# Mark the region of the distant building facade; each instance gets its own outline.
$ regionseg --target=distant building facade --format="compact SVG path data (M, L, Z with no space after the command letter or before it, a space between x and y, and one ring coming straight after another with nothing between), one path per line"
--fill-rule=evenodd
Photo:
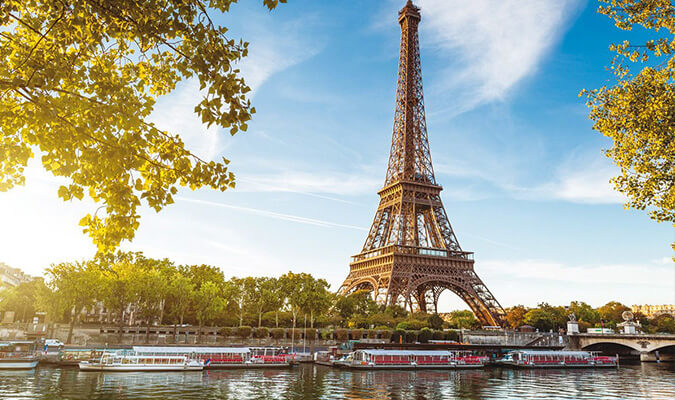
M675 305L672 304L668 305L635 305L631 306L632 313L640 313L648 317L653 317L659 315L665 314L669 314L675 316Z
M17 286L22 283L29 282L35 278L26 274L18 268L13 268L5 264L0 262L0 289L9 287L13 287Z

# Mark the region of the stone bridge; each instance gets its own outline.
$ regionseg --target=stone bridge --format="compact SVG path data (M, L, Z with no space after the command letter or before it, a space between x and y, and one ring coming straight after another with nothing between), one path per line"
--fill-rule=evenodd
M569 336L569 341L568 348L575 350L589 350L600 351L610 354L615 353L624 356L639 356L641 361L657 361L657 354L659 360L675 360L675 335L671 334L587 334L573 334Z

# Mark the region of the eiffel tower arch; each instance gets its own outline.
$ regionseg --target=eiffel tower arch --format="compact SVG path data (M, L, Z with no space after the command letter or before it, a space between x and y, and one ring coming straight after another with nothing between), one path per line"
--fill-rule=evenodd
M420 10L409 0L399 14L399 23L401 27L401 42L395 116L388 167L384 187L379 192L380 202L363 248L359 254L352 257L349 274L339 290L342 296L361 289L372 291L376 301L383 305L402 304L407 308L428 311L432 307L438 312L438 298L443 291L450 290L466 302L483 325L503 326L505 312L474 270L473 253L462 250L447 216L440 195L442 187L436 183L430 152L426 124L423 94L418 28L421 19Z

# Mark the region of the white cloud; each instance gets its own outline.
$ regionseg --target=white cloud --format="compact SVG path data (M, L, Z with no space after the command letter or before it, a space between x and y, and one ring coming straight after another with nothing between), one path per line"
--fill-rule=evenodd
M561 200L578 203L597 204L611 204L622 203L626 201L625 197L614 189L610 179L619 174L619 170L607 160L598 157L592 157L586 156L572 156L560 165L554 178L549 182L530 188L510 188L525 199Z
M609 181L620 174L619 169L615 166L598 151L583 150L585 152L573 152L550 170L548 175L544 169L544 174L529 183L524 183L526 173L534 172L530 166L512 156L508 156L504 153L497 155L478 151L471 160L457 160L450 163L437 164L436 171L441 174L470 181L473 186L485 183L515 199L538 201L560 201L589 204L621 204L626 202L626 198L614 189L614 185ZM468 201L494 196L489 190L472 188L466 183L462 183L469 189ZM462 201L463 197L456 197Z
M661 265L649 262L641 264L569 265L554 261L542 260L520 260L512 261L489 260L480 262L480 269L488 273L502 276L507 274L510 279L519 279L532 281L549 280L561 283L567 282L578 283L581 279L586 284L644 286L667 288L673 288L672 276L673 272L672 265Z
M454 94L443 107L443 114L457 114L488 102L501 99L521 80L534 72L550 48L560 36L568 20L584 1L578 0L545 1L537 0L417 0L416 4L422 9L421 40L423 46L430 44L440 50L437 56L448 64L441 78L430 87L434 91L452 91ZM391 14L393 7L400 8L402 1L390 1L387 14ZM383 26L379 21L376 26Z
M224 271L227 276L278 276L285 272L288 265L283 262L273 254L268 253L262 248L252 247L247 244L240 241L236 243L226 243L222 241L207 240L206 244L216 250L222 257L221 263L225 262Z
M214 125L209 128L201 122L200 118L194 111L195 106L201 101L202 97L199 88L199 82L195 79L190 79L179 86L174 93L159 100L150 118L160 129L166 130L173 134L178 134L185 143L187 148L199 157L208 160L215 160L216 156L223 150L220 136L226 134Z
M249 54L236 66L252 91L247 94L249 99L254 99L257 90L272 76L304 61L318 53L323 46L307 32L310 25L298 19L280 23L270 22L270 16L261 19L257 16L251 16L244 35L249 44ZM179 134L189 150L198 156L207 160L216 160L226 147L221 137L229 137L228 133L214 125L208 128L194 112L194 108L204 96L204 91L199 91L199 81L193 78L179 85L176 91L170 95L160 98L150 119L160 127L174 134Z
M313 195L335 195L342 196L373 195L382 185L382 179L364 171L356 171L352 173L345 173L326 171L318 171L312 172L287 169L282 171L265 174L242 174L238 181L242 184L237 187L237 191L248 192L286 192Z
M246 40L250 42L249 53L238 65L247 83L255 93L272 75L298 64L310 58L319 53L323 46L314 36L308 32L308 27L312 26L311 18L305 17L301 19L292 20L276 27L264 24L260 24L247 35Z
M586 204L623 204L626 200L619 192L615 191L610 179L620 174L618 169L598 152L573 153L547 173L527 183L522 171L527 170L528 165L519 165L517 160L500 159L478 152L477 161L457 160L450 163L436 163L435 170L438 180L445 183L444 198L459 201L473 201L495 197L495 190L513 199L536 201L559 201ZM266 170L275 166L270 172L240 173L237 178L237 192L263 192L293 193L353 204L355 202L344 198L354 196L371 196L383 186L379 168L364 165L352 172L318 171L296 165L280 167L280 162L275 162L270 165L264 165ZM451 177L456 181L446 182L440 175Z
M673 257L662 257L662 258L654 260L653 261L654 264L663 265L669 265L674 266L675 262L673 259Z
M650 262L642 264L605 264L577 265L548 260L486 260L477 262L476 270L504 307L523 303L532 307L542 301L560 305L568 304L574 300L586 301L595 306L599 306L613 300L621 301L626 304L645 303L667 303L672 301L672 296L675 290L675 271L672 266Z

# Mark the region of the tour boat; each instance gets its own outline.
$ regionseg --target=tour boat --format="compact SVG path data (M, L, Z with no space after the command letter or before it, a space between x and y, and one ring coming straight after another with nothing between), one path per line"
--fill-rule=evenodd
M237 347L177 347L134 346L133 349L137 354L150 355L181 355L200 361L208 368L270 368L291 367L291 358L285 353L283 348L259 348Z
M31 341L8 341L6 342L0 342L0 369L32 369L37 366L39 359L35 351L35 344Z
M204 367L204 363L200 361L192 359L182 355L148 355L138 354L132 351L117 351L113 352L104 352L101 356L99 360L83 361L78 364L81 371L108 371L125 372L148 371L201 371Z
M449 369L472 368L482 368L487 361L487 357L475 356L471 355L470 352L435 350L394 350L372 349L356 350L343 359L334 361L333 366L357 369Z
M609 356L600 356L597 352L577 351L551 351L529 350L517 350L509 353L505 357L498 361L498 364L508 366L522 368L592 368L615 367L618 365L618 358Z

